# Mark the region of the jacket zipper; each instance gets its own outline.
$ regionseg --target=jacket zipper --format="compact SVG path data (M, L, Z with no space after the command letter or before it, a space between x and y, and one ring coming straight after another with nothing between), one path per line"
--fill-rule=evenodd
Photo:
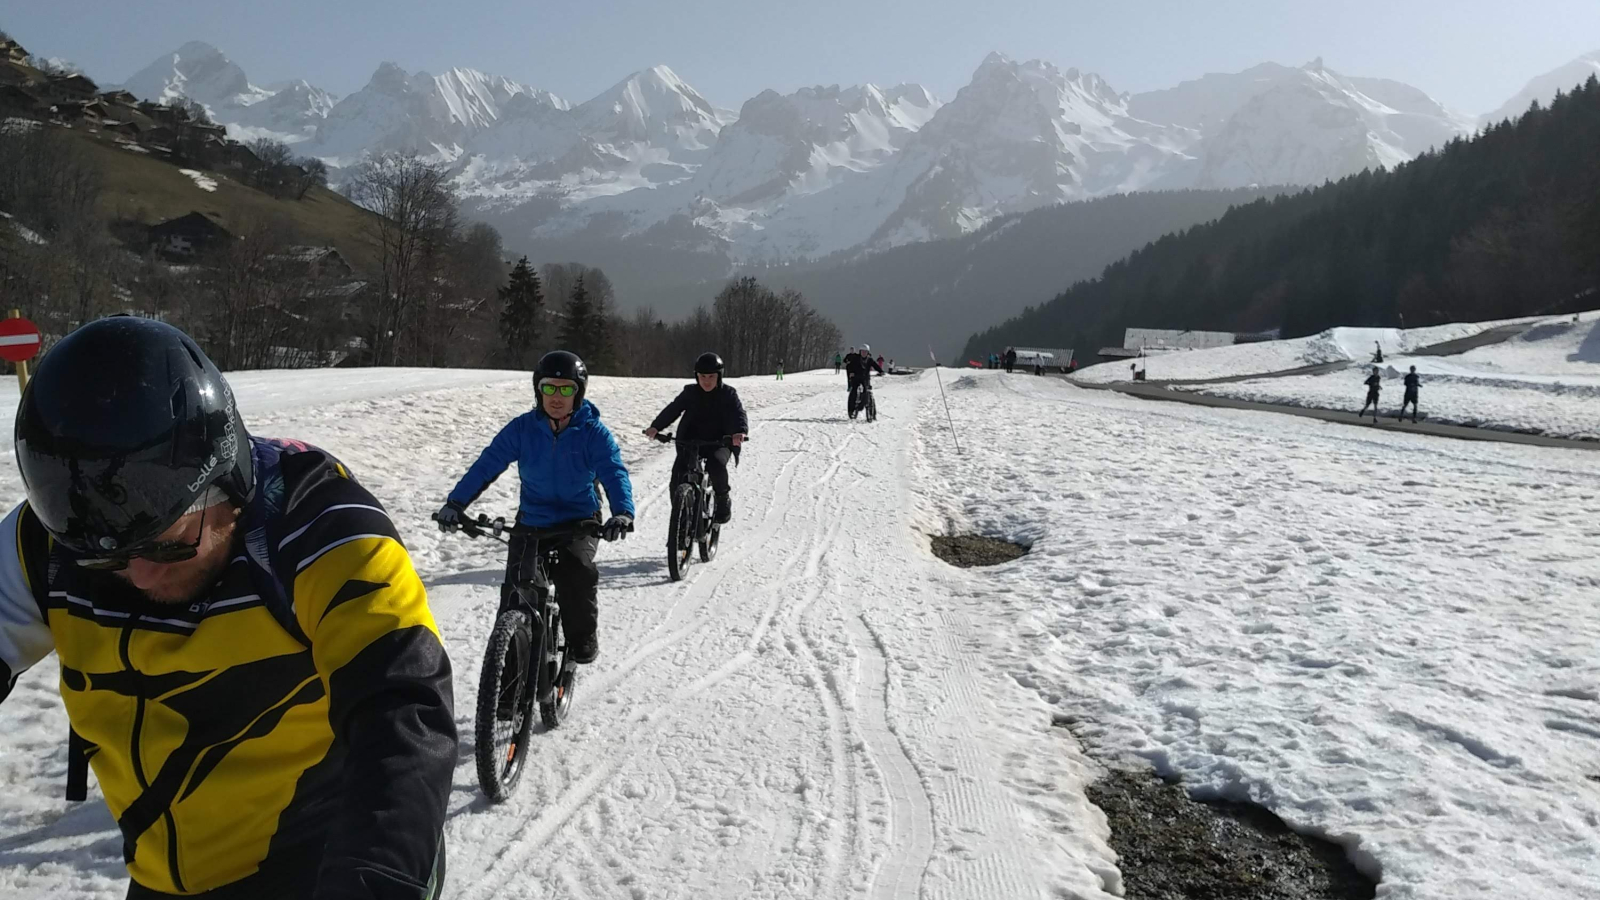
M136 696L136 709L130 737L130 753L134 775L142 791L150 789L144 770L141 753L141 740L146 701L142 693ZM167 861L173 882L179 893L186 892L178 867L177 853L178 839L175 821L170 808L162 814L169 831ZM128 626L123 629L119 643L119 653L126 670L131 673L138 674L131 661L130 646L134 627Z

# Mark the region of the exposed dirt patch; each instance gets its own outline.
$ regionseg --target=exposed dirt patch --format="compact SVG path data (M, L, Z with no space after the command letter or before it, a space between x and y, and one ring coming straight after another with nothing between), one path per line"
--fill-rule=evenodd
M931 537L933 553L942 560L952 565L965 568L997 565L1017 559L1029 552L1029 547L1002 540L978 535L964 535L944 536L936 535Z
M1204 803L1191 800L1182 785L1164 782L1151 773L1116 770L1087 789L1089 798L1106 813L1112 832L1111 845L1118 852L1128 900L1368 900L1375 897L1376 883L1357 870L1338 844L1294 833L1275 815L1258 806L1228 802Z

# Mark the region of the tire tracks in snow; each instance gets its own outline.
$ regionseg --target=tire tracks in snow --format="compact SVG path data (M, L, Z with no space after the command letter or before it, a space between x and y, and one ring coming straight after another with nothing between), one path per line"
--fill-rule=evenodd
M891 848L874 871L868 896L874 900L915 900L921 896L923 880L933 855L934 825L932 804L925 783L890 720L889 655L877 634L871 628L863 615L850 618L847 623L861 664L861 677L856 686L860 728L868 751L880 769L891 805L886 844Z
M643 711L631 710L624 719L633 725L620 741L609 744L601 764L589 770L552 801L539 808L537 815L509 829L497 829L503 848L471 883L453 888L451 894L469 900L493 896L534 852L538 852L653 734L703 692L721 683L752 661L777 616L784 594L774 589L743 649L722 665ZM603 677L596 688L585 691L587 706L631 679L645 663L703 628L707 617L698 614L715 598L720 587L763 549L768 549L792 511L789 495L806 440L803 433L791 447L791 456L781 469L760 527L741 542L739 551L702 570L706 577L688 581L663 621L649 633L656 636ZM815 528L804 541L795 543L778 571L778 583L783 584L802 558L820 559L821 550L807 552L822 540Z

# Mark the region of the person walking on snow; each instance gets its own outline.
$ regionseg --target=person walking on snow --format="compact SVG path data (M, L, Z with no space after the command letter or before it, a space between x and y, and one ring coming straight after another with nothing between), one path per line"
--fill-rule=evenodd
M1378 421L1379 407L1379 398L1381 390L1381 376L1378 368L1374 367L1370 376L1364 382L1368 388L1366 400L1361 410L1358 414L1358 418L1364 415L1368 406L1372 407L1374 424Z
M776 380L782 381L784 377L784 367L782 361L777 365Z
M1013 373L1017 357L1017 353L1013 347L1008 347L1004 357L1004 368L1007 373Z
M1416 371L1414 364L1404 378L1404 392L1402 405L1396 419L1403 420L1406 405L1410 405L1412 409L1412 421L1416 424L1418 416L1417 404L1420 379Z
M834 359L835 372L836 376L841 371L843 357L840 353L836 352Z

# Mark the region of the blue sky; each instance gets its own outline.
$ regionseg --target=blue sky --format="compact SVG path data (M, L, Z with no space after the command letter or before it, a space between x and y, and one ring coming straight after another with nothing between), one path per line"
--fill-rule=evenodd
M205 40L229 55L258 85L298 77L343 96L361 88L381 60L392 60L410 71L470 67L535 85L579 103L637 70L664 63L718 105L734 108L766 87L788 92L803 85L920 82L948 100L991 50L1100 73L1118 91L1139 91L1165 87L1213 71L1237 71L1267 60L1295 66L1317 57L1344 74L1393 78L1410 83L1466 113L1484 113L1500 105L1533 77L1600 47L1600 0L1343 0L1337 3L1294 0L1013 0L999 4L940 0L819 0L785 3L766 0L460 0L425 3L406 0L285 0L247 4L213 0L62 0L0 9L0 25L37 54L68 58L105 83L119 81L188 40Z

